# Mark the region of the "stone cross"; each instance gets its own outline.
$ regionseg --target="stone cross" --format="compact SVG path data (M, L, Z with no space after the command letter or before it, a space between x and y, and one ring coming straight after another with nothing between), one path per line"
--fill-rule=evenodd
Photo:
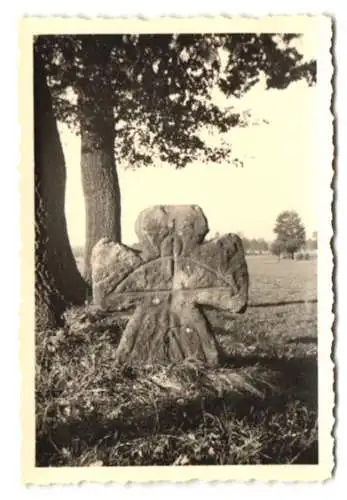
M247 306L248 294L248 272L241 241L238 236L229 234L215 240L203 242L208 230L207 221L200 207L194 205L170 206L153 206L140 213L136 223L136 231L140 244L138 250L103 239L96 244L92 253L93 302L105 311L131 314L116 353L116 362L124 364L140 363L147 364L178 362L186 358L194 358L211 365L218 364L221 351L203 309L214 308L235 314L244 312Z

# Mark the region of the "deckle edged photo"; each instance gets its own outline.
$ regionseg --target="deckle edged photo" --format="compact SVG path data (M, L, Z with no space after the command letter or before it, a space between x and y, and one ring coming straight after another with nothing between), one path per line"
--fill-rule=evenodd
M26 18L20 24L20 44L22 250L21 362L22 374L22 478L25 483L74 483L82 480L128 482L205 480L320 481L331 477L333 469L333 362L331 356L333 333L332 253L331 249L333 181L331 19L323 16L274 16L265 18L128 19Z

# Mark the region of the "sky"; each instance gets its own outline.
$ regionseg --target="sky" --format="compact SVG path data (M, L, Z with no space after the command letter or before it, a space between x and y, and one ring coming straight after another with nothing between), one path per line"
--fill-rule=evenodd
M292 83L286 90L266 90L263 79L241 99L225 99L217 92L215 98L223 107L232 105L240 110L251 110L254 121L258 123L245 128L233 127L226 138L232 146L234 156L243 161L243 168L228 164L189 164L184 169L176 170L173 166L163 165L128 170L122 165L117 165L122 199L122 235L124 244L131 244L137 241L134 229L135 220L142 209L159 204L197 204L203 209L208 220L211 235L238 232L249 238L264 238L269 241L274 239L273 229L276 217L282 210L296 210L302 219L309 238L319 225L315 184L318 180L317 161L315 146L315 129L317 105L317 89L311 88L303 81ZM85 213L80 170L80 140L63 125L59 124L67 171L66 214L71 246L83 246L85 239ZM301 48L308 56L312 50L309 40L303 40ZM218 143L219 138L207 136L206 140Z

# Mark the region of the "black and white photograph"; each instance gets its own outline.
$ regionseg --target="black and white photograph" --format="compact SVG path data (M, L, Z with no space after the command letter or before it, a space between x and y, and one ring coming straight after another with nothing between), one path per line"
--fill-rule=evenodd
M23 192L25 220L22 224L23 258L27 267L22 289L25 305L22 311L23 431L22 467L25 482L125 481L215 479L317 480L330 478L333 466L333 437L332 286L331 215L333 162L331 99L331 19L323 16L273 17L254 19L230 18L133 20L24 19L21 28L23 91L21 95Z

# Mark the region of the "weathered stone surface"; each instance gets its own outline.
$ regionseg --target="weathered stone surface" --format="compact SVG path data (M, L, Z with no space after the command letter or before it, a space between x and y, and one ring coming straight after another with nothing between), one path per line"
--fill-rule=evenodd
M203 309L213 308L233 314L243 312L247 306L248 294L248 272L241 241L237 236L229 234L216 240L202 243L209 229L205 217L199 206L158 206L142 211L136 223L136 230L142 251L138 251L103 239L94 247L92 256L93 298L95 304L107 311L128 311L132 314L122 337L116 355L118 363L167 363L193 357L213 366L218 363L220 350Z

